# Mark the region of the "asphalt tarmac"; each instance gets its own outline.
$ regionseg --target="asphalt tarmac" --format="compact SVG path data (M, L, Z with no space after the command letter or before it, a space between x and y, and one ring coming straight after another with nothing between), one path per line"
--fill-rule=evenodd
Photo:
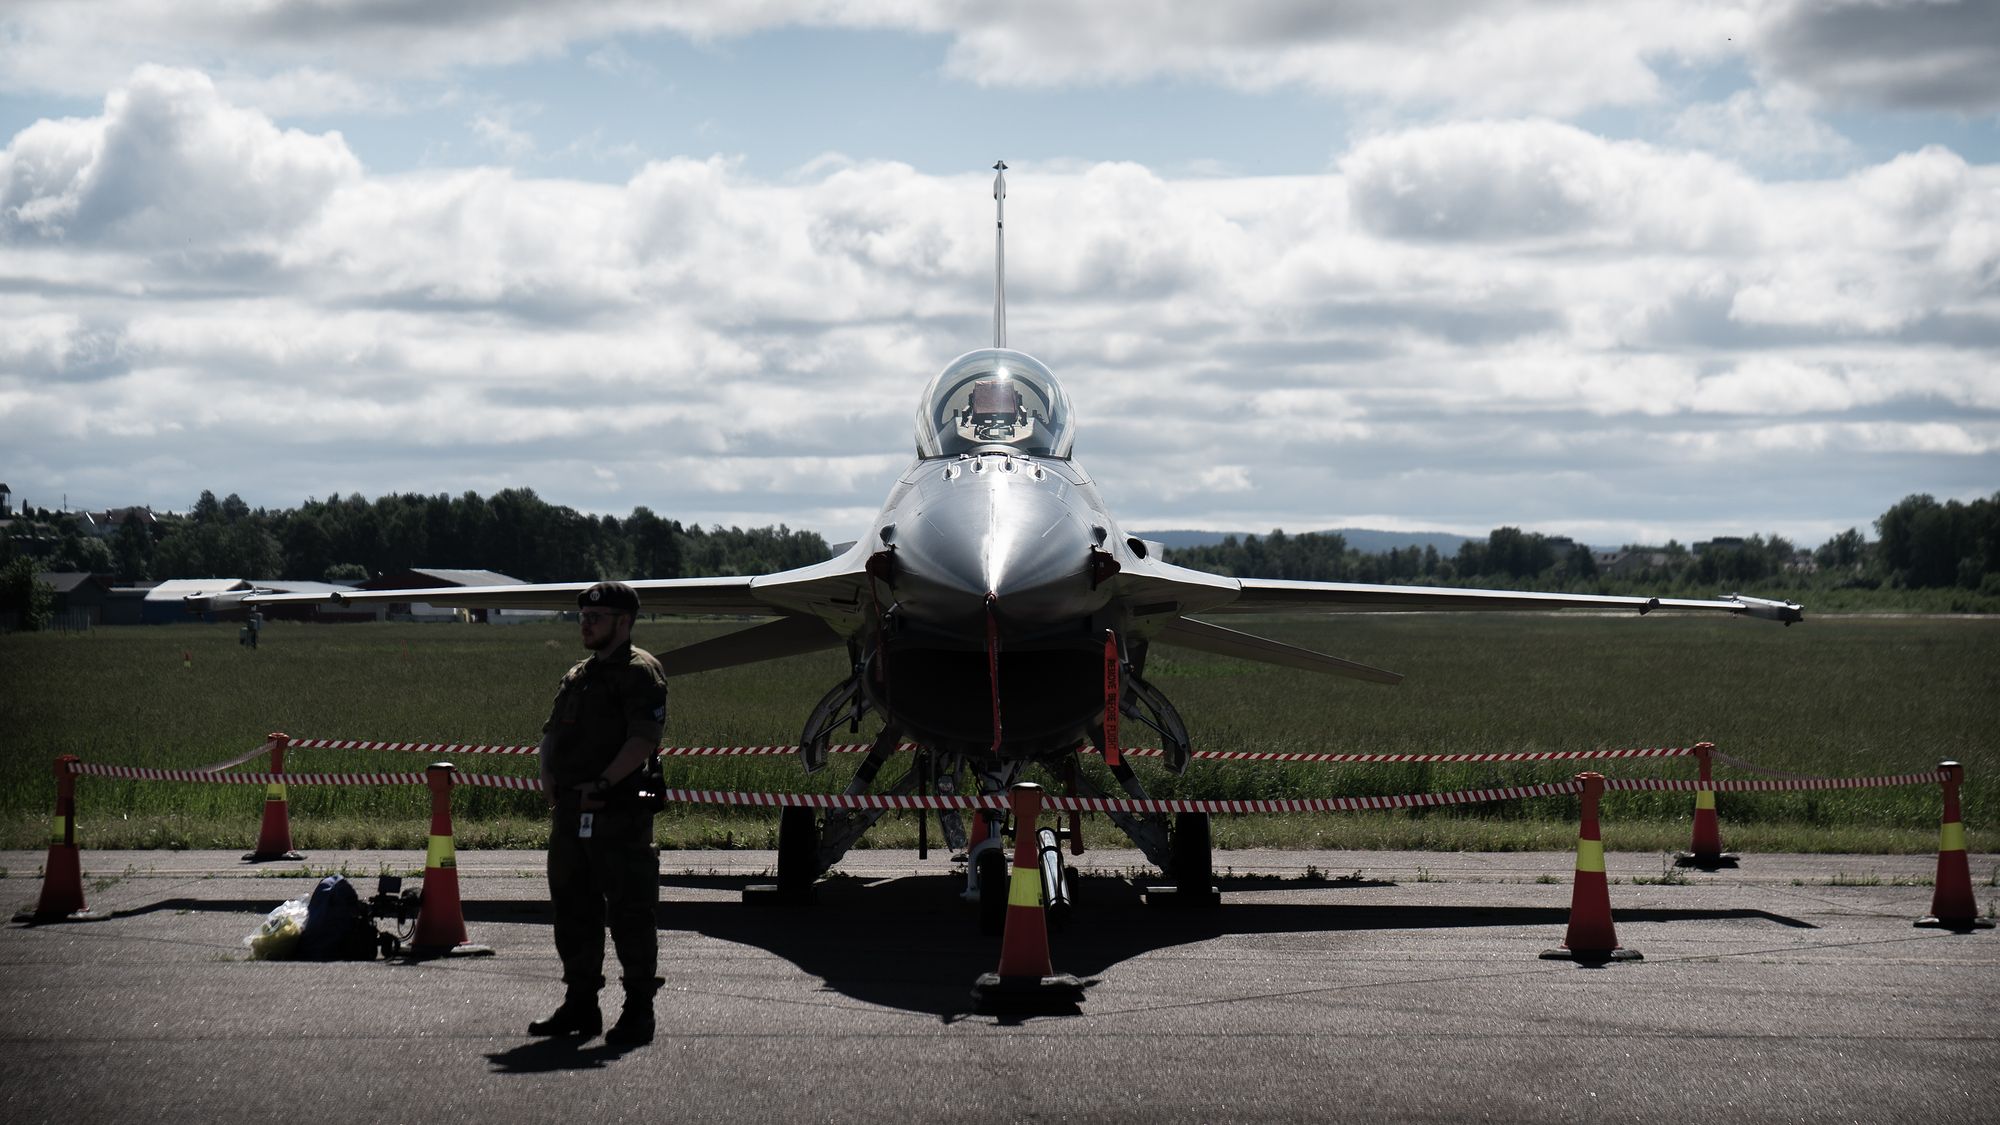
M561 998L538 852L461 852L458 870L470 936L495 955L408 963L251 962L242 940L279 901L308 893L320 873L344 870L370 892L376 873L421 870L421 852L352 852L253 866L226 852L83 852L84 891L101 920L0 930L0 1114L8 1123L134 1120L304 1122L925 1121L1117 1121L1994 1122L2000 1116L2000 935L1913 928L1930 903L1934 857L1747 856L1739 869L1666 878L1660 855L1611 854L1611 901L1619 940L1645 960L1592 967L1538 958L1566 932L1571 854L1218 852L1222 908L1186 912L1145 906L1132 877L1146 872L1136 852L1089 852L1074 920L1049 936L1054 968L1092 982L1074 1014L999 1016L974 1013L969 985L997 965L999 940L981 936L942 853L853 852L810 907L744 906L740 888L772 869L770 852L667 853L663 860L661 1036L643 1049L532 1040L523 1029ZM30 908L40 892L41 853L1 853L0 906ZM1973 856L1979 907L1995 906L2000 857Z

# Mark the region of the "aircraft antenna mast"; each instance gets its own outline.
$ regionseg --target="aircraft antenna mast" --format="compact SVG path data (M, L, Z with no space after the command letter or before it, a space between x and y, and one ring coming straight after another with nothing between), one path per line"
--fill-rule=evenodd
M1004 172L1007 167L1003 160L995 163L996 176L993 191L996 202L996 280L994 326L996 348L1005 348L1004 238L1004 209L1005 189Z

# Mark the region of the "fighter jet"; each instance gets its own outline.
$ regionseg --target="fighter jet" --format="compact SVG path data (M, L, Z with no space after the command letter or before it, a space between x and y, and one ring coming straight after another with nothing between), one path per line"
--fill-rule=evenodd
M1062 384L1044 362L1006 346L1004 244L1005 162L995 165L996 255L993 346L969 351L946 363L917 398L914 457L865 534L836 559L763 576L633 580L648 612L762 616L765 622L658 655L669 677L822 650L845 648L848 669L806 718L796 754L808 774L824 768L833 734L876 714L883 724L846 791L870 793L882 768L907 743L920 748L888 793L934 792L999 794L1034 764L1072 780L1079 796L1106 795L1077 764L1081 754L1099 754L1123 793L1143 800L1147 791L1116 745L1120 718L1152 730L1169 771L1184 771L1192 753L1186 726L1173 704L1146 676L1148 653L1158 643L1384 684L1397 684L1400 674L1224 627L1206 619L1231 614L1563 610L1721 613L1792 623L1803 619L1800 605L1734 594L1712 599L1676 599L1224 577L1164 562L1158 547L1124 531L1073 451L1078 422ZM793 894L807 889L883 814L793 808L781 814L778 887ZM1182 891L1205 892L1212 859L1206 815L1148 816L1117 813L1110 818ZM421 601L444 607L571 609L583 582L337 594L340 603ZM989 928L996 925L1008 893L998 830L968 834L956 813L939 817L947 844L969 854L967 897L980 900ZM1068 902L1063 873L1044 873L1047 901ZM243 603L300 602L301 596L250 594Z

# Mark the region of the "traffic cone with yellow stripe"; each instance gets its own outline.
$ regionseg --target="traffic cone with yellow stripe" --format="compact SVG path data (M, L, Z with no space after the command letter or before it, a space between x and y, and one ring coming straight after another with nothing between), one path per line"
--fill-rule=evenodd
M441 762L428 767L425 780L432 796L432 814L421 900L408 953L413 957L491 955L492 949L470 943L463 916L456 865L450 805L455 766Z
M1708 870L1738 866L1739 856L1723 853L1720 844L1715 795L1712 785L1712 761L1713 743L1701 742L1693 748L1698 764L1700 787L1696 792L1691 850L1675 855L1676 866L1688 866Z
M971 989L977 1008L987 1011L1073 1011L1084 998L1084 983L1072 975L1053 973L1044 908L1041 866L1036 852L1035 825L1042 807L1042 787L1028 782L1011 786L1016 841L998 971L981 975Z
M289 828L287 787L280 779L267 785L259 837L254 851L243 856L244 861L257 862L276 860L301 860L306 858L294 849ZM271 774L282 776L285 749L288 745L288 735L282 732L273 732L267 736Z
M1610 911L1607 881L1598 810L1604 787L1603 775L1587 771L1576 776L1584 785L1570 920L1563 947L1542 952L1542 959L1563 959L1589 963L1641 960L1640 952L1619 947Z
M44 883L35 911L18 913L13 920L25 923L93 920L101 917L87 909L81 882L80 852L75 839L75 774L71 768L80 760L72 754L55 758L54 767L58 795L55 825L45 863Z
M1964 777L1964 767L1955 761L1944 761L1938 767L1944 774L1941 840L1930 914L1914 925L1964 931L1995 926L1992 920L1980 918L1972 892L1958 789Z

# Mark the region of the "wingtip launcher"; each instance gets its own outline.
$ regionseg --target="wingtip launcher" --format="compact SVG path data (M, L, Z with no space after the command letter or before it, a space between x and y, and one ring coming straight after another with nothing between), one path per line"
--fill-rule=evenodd
M1759 619L1778 621L1787 626L1803 621L1803 606L1797 603L1767 599L1735 593L1724 596L1723 600L1734 602L1743 607L1740 612Z

